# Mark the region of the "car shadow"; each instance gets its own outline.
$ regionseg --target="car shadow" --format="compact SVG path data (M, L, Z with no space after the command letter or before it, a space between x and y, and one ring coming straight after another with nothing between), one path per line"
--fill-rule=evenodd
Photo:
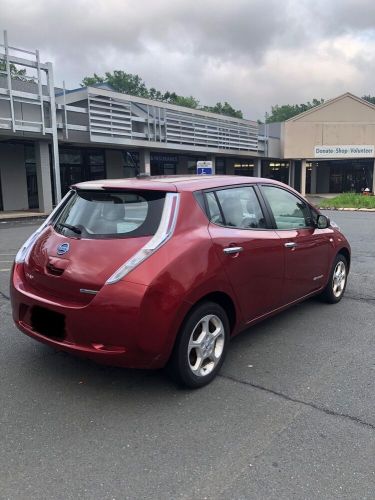
M76 357L62 351L57 351L47 346L38 344L35 349L23 354L29 358L28 363L33 367L37 366L38 378L42 377L58 389L62 386L67 387L74 394L89 396L91 392L97 397L106 398L125 399L130 395L138 394L137 398L144 396L150 397L154 394L159 394L157 397L187 393L168 377L165 370L146 370L121 368L99 364L87 359ZM253 326L245 330L231 340L228 356L232 361L244 351L251 348L255 345L259 347L267 339L274 335L280 335L280 327L285 328L285 324L290 321L289 315L304 315L313 309L322 307L316 300L311 299Z

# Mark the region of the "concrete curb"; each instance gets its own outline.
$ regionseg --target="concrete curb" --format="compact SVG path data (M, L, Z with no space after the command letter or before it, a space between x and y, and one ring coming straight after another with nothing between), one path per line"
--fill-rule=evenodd
M327 207L320 207L320 210L340 211L352 211L371 212L375 212L375 208L354 208L356 207L351 208L343 207L345 208Z
M23 222L44 221L47 217L47 215L39 214L41 215L30 216L24 217L26 216L4 217L0 217L0 224L4 224L16 222Z
M12 211L14 212L0 212L0 221L17 220L21 219L44 218L46 217L50 214L46 212L16 211Z

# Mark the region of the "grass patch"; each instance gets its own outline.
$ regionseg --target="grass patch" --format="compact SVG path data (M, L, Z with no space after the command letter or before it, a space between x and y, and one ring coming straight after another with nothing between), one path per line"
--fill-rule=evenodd
M325 199L320 202L320 207L323 208L371 208L375 209L375 196L365 196L361 194L351 193L343 193L331 199Z

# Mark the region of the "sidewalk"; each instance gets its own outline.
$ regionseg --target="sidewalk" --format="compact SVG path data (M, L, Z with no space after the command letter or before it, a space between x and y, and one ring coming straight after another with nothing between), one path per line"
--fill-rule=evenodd
M0 211L0 222L7 222L21 220L38 219L48 217L49 213L40 212L36 211L24 210L26 211L10 211L4 212Z

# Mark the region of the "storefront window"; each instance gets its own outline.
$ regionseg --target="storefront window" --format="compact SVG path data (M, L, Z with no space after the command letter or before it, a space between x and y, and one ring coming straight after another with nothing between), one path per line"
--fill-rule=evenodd
M333 161L329 163L330 173L329 191L332 193L351 192L355 192L359 193L367 188L372 189L373 163L374 162L366 160L353 160L349 161Z
M225 158L216 158L215 163L215 174L220 175L225 175L226 173L226 167Z
M151 153L150 157L151 167L151 175L175 175L177 167L178 159L178 155L161 154L155 153Z
M289 162L277 161L262 161L262 176L268 178L282 182L288 185L289 177Z
M82 149L74 148L61 148L59 152L60 162L61 187L63 196L67 192L70 186L77 183L90 180L96 180L106 178L105 157L105 151L103 150Z
M254 176L254 161L244 160L239 160L234 163L234 173L235 175L246 176Z
M130 151L123 151L124 169L124 177L127 178L131 178L137 176L139 173L139 154L138 152Z

